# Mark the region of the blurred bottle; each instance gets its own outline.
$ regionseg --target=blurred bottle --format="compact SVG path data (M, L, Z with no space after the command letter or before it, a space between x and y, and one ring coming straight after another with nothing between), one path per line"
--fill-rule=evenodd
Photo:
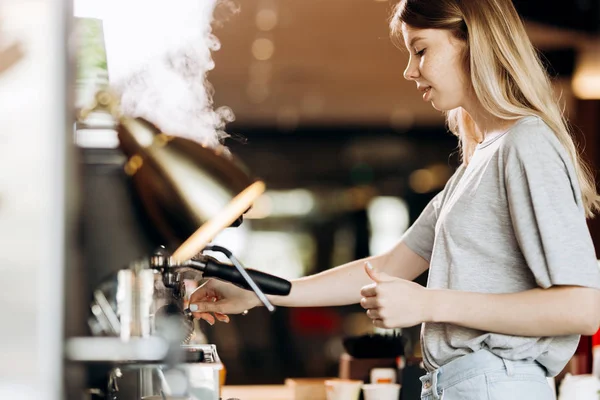
M225 365L221 359L222 368L219 371L219 395L221 396L222 389L225 384L226 380L226 376L227 372Z

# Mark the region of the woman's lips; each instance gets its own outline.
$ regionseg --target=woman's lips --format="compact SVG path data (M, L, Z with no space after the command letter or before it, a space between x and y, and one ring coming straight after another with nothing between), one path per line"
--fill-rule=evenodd
M427 87L423 89L423 96L422 96L424 101L428 101L431 95L431 87Z

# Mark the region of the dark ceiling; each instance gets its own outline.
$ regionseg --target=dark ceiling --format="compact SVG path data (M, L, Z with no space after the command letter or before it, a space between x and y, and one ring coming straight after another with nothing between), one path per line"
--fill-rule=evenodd
M221 49L213 54L216 67L208 76L215 89L215 106L228 105L238 118L234 126L279 126L287 130L299 125L318 126L346 125L410 127L419 126L442 126L443 116L422 100L413 82L404 81L402 74L407 62L407 53L395 47L389 37L387 22L395 1L367 0L238 0L239 12L214 27L214 32L222 44ZM566 109L570 111L572 99L570 83L578 50L582 44L597 37L599 0L553 1L531 0L517 0L517 6L526 19L527 30L533 43L541 52L556 83L557 90L563 93ZM251 49L259 42L270 44L272 54L261 60L257 60ZM276 17L275 23L267 29L261 28L258 21L265 11Z
M592 34L600 32L600 0L576 0L558 1L554 0L550 1L538 0L515 0L514 3L521 15L530 20L550 25Z

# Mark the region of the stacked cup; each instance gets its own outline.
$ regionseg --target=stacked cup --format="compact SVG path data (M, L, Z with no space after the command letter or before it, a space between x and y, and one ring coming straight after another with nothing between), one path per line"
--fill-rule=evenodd
M370 375L371 380L371 384L366 384L362 385L363 392L365 400L398 400L400 392L400 385L396 383L396 371L392 368L373 368Z
M359 398L361 387L364 382L360 380L340 379L331 379L325 381L326 391L327 400L358 400Z

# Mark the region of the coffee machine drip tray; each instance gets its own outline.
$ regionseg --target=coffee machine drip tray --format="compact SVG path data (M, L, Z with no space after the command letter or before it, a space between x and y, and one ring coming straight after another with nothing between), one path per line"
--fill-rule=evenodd
M215 345L210 344L178 345L178 349L174 354L165 340L157 336L146 338L133 338L126 342L117 337L90 337L72 338L67 341L66 352L67 358L73 362L108 365L110 369L107 387L97 388L106 395L105 399L120 400L165 398L160 394L171 393L166 398L205 400L219 400L219 395L221 382L220 373L223 368Z

